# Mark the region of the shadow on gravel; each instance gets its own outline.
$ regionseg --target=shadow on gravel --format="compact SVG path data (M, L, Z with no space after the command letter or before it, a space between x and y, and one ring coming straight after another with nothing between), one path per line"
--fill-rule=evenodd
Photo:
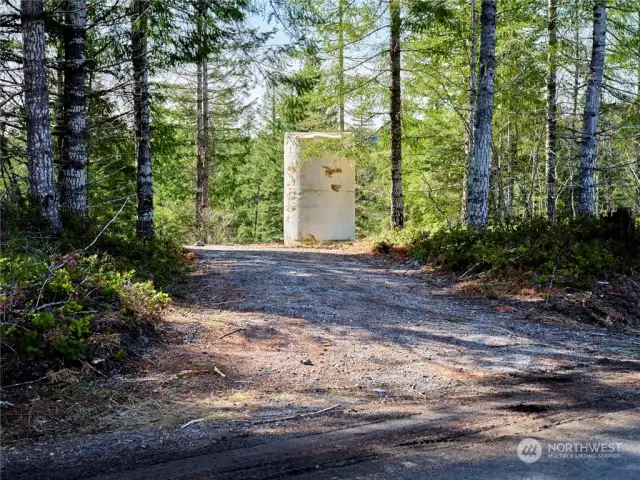
M433 296L430 292L436 279L428 274L410 275L411 267L390 264L383 258L370 255L345 255L338 253L289 250L202 250L198 252L209 272L199 277L198 288L223 292L229 283L240 288L241 299L216 307L225 310L265 314L302 321L315 328L350 341L355 351L369 363L378 361L374 352L391 347L402 349L412 356L406 363L432 365L444 369L447 376L458 382L474 382L483 387L496 387L496 392L490 396L529 396L569 407L584 406L600 408L604 411L637 404L640 399L637 385L613 381L608 371L631 374L640 371L640 344L633 335L588 327L577 329L564 326L535 324L512 313L496 312L494 302L456 297ZM385 364L384 354L379 362Z
M7 478L71 480L115 472L100 479L184 478L253 479L300 475L318 479L356 464L363 466L388 455L390 449L439 445L505 425L564 418L568 414L592 415L639 406L637 346L629 335L587 328L577 331L566 327L532 324L512 313L496 312L490 302L430 294L437 279L422 274L414 275L407 266L394 266L374 256L288 250L200 249L201 268L193 279L192 294L205 314L213 318L221 312L255 313L254 324L229 326L238 350L226 352L218 342L219 358L199 350L191 363L205 362L222 367L225 376L213 373L210 379L181 380L180 375L165 384L179 392L183 382L192 381L203 398L213 398L233 389L233 404L195 405L191 418L205 417L210 410L246 417L248 412L242 396L254 381L264 388L267 416L252 410L250 420L201 422L185 427L148 428L45 443L28 450L3 451L4 474ZM380 412L359 412L357 403L326 412L316 423L312 414L321 407L295 405L292 419L292 407L267 401L293 388L306 398L329 397L338 389L342 399L352 396L380 408ZM300 370L282 373L268 365L259 372L245 362L254 355L265 355L265 350L251 349L257 344L268 345L271 358L293 356L288 362ZM421 423L402 409L403 401L424 402L423 412L435 415L435 420ZM497 459L461 459L456 465L468 474ZM423 478L403 469L374 478ZM612 437L630 435L632 426L620 425L605 432ZM466 405L463 416L438 417L445 404L454 411ZM300 351L313 360L309 367L292 354ZM199 330L183 342L196 342ZM294 345L305 334L306 345ZM340 359L320 363L330 355ZM154 386L146 394L152 397Z
M527 429L527 420L518 421L512 432L505 430L506 423L498 419L480 426L470 426L472 421L499 414L499 410L477 412L474 417L467 412L453 410L421 420L400 419L315 434L305 430L304 424L298 424L295 433L237 431L233 434L216 431L205 425L195 426L188 430L167 431L165 438L129 439L124 443L114 434L102 436L101 443L90 437L84 440L83 449L61 442L55 459L44 455L33 455L18 462L5 463L2 477L20 480L123 480L162 479L183 480L196 478L204 480L295 478L315 479L328 478L345 479L350 478L392 479L527 478L534 474L544 478L605 478L634 479L640 457L637 435L639 424L633 413L624 414L615 426L607 425L597 413L589 412L594 423L583 415L577 423L569 420L559 424L553 417L538 416ZM521 462L516 455L517 443L526 436L538 439L545 450L550 442L619 444L621 455L610 459L543 459L534 466ZM208 442L197 442L208 434Z

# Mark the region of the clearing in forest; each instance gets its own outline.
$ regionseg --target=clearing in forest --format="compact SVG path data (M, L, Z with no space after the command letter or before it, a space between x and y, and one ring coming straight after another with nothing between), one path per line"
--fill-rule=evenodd
M299 444L320 451L339 440L309 447L309 435L358 431L358 453L340 452L324 462L313 456L305 462L297 451L292 472L316 463L336 467L336 457L361 461L382 455L383 447L397 449L409 444L430 444L514 425L535 428L640 407L640 342L634 333L563 324L537 313L534 302L506 302L461 298L446 278L434 276L413 264L336 249L299 249L225 246L196 248L198 267L189 280L187 297L173 304L163 334L164 342L150 347L126 374L113 378L99 377L81 384L88 394L75 396L75 411L57 412L58 432L66 421L67 433L101 432L85 439L50 440L34 447L16 446L6 450L8 471L32 472L33 478L46 467L49 478L77 478L237 448L257 448L275 440L291 442L274 448L283 455ZM263 478L274 464L245 451L244 459L254 459L255 478ZM456 415L427 428L424 416L456 411ZM37 422L49 414L52 423L56 406L41 410L35 407L30 421ZM217 465L218 478L238 478L238 471ZM91 423L79 418L83 401L93 408ZM168 476L181 479L176 471L206 475L207 471L191 471L183 465ZM75 465L77 477L69 477L69 462ZM286 472L287 459L277 465Z

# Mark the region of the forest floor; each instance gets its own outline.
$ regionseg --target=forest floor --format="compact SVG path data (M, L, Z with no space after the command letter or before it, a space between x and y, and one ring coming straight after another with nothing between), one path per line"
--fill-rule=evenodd
M120 375L82 380L43 395L38 384L22 389L12 400L15 420L4 425L3 468L13 478L83 478L115 471L114 478L269 478L299 474L328 478L358 478L354 465L397 456L398 449L475 444L510 435L535 436L558 426L587 421L611 433L617 428L638 440L638 415L623 414L640 406L640 338L637 330L599 328L578 323L569 316L551 315L537 296L503 299L475 299L461 294L449 277L434 275L410 261L342 249L219 246L194 248L200 263L189 281L189 294L172 305L162 329L163 341L154 343ZM395 472L362 478L405 478ZM404 469L416 462L404 459Z

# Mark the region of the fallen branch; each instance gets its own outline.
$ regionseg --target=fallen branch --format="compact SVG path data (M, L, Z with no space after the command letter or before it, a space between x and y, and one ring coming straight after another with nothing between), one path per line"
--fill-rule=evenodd
M92 370L102 376L106 378L108 376L103 373L87 362L84 362L84 365L88 368Z
M9 388L24 385L36 383L43 380L47 379L49 377L44 377L31 381L24 382L8 385L3 385L5 386L0 385L0 389L5 388Z
M461 280L463 278L480 264L478 263L477 263L474 265L462 274L458 279L459 280Z
M123 203L119 210L112 219L107 222L95 238L94 238L92 242L84 248L84 251L86 251L95 244L100 237L104 232L117 218L127 204L129 197L127 197Z
M235 333L236 333L245 329L243 326L232 331L218 337L218 339L222 339Z
M226 378L226 375L222 372L216 367L214 365L214 371L221 376L221 377Z
M47 283L53 279L53 274L58 270L65 267L67 260L61 263L50 268L41 287L36 301L35 310L39 310L39 304L42 294ZM128 196L127 198L119 210L115 215L101 230L91 243L84 248L82 252L86 252L89 248L93 246L108 227L115 221L126 205L128 201Z
M190 425L197 423L203 422L206 419L202 418L198 418L200 419L195 419L188 422L181 426L180 428L183 429Z
M341 404L337 404L332 406L318 411L306 413L298 414L292 416L275 419L262 420L257 422L252 423L255 425L259 424L272 423L289 420L301 418L318 415L335 409L341 406Z

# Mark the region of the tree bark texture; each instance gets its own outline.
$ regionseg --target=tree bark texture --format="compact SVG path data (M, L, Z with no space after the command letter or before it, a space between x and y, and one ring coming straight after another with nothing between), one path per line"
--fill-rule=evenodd
M482 0L481 23L480 74L478 89L474 145L474 153L469 165L468 184L467 220L467 226L481 226L486 224L488 212L490 181L493 103L496 32L496 0Z
M55 111L55 126L53 131L53 135L56 140L56 145L57 149L54 153L54 165L59 166L61 162L63 134L64 130L64 79L65 51L64 38L62 38L57 42L56 73L56 88ZM65 20L64 12L61 12L58 19L61 24L64 24ZM59 179L58 187L61 183Z
M587 87L584 111L579 172L580 176L578 210L583 215L597 215L597 210L596 204L597 188L595 181L596 173L596 138L605 56L606 22L606 9L605 0L595 0L593 26L593 42L589 78Z
M556 160L557 138L557 22L557 7L556 0L548 0L548 65L547 88L547 128L546 145L547 205L547 214L549 221L554 222L556 218Z
M391 175L391 228L402 229L404 225L402 173L402 114L401 91L401 42L400 38L401 24L401 7L400 0L390 0L390 55L391 71L389 88L390 92L390 153Z
M149 5L148 0L132 0L132 56L134 83L134 106L136 149L136 182L137 204L137 217L136 232L139 237L150 237L154 235L153 187L152 164L150 145L150 114L148 68L147 43L147 17Z
M45 48L44 9L43 0L21 0L21 15L23 42L24 98L26 110L29 194L33 202L38 205L41 216L48 220L52 229L57 232L62 226L55 188L52 143L50 124L49 99L45 66Z
M85 148L86 122L85 68L86 22L86 0L68 0L65 4L66 14L64 40L65 59L64 64L64 86L62 144L60 163L60 195L61 209L65 212L84 217L87 212L87 196L85 170L86 163Z

